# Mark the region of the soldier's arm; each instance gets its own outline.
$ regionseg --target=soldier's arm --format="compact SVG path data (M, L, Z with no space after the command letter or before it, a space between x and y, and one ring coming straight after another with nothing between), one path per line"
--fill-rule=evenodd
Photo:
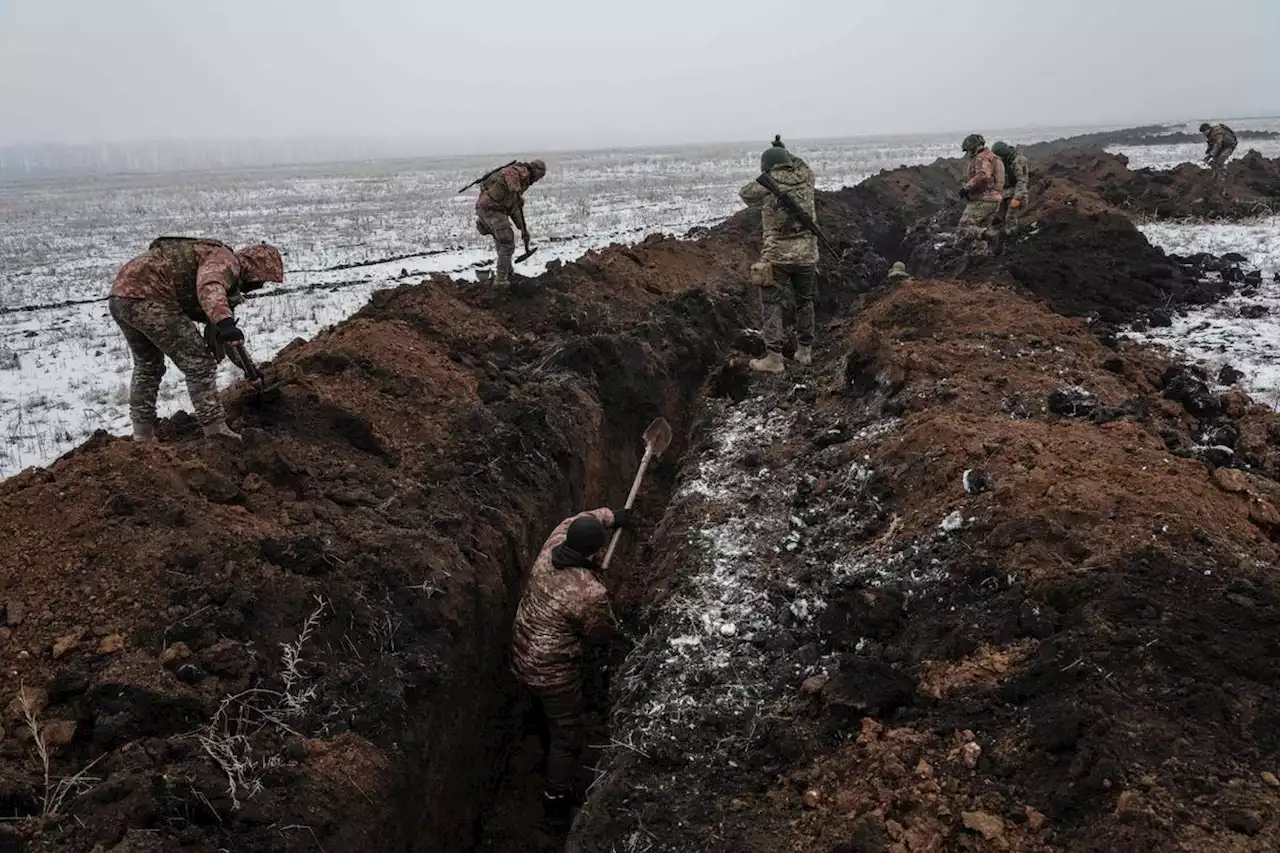
M1018 198L1025 202L1027 198L1029 190L1029 174L1028 163L1025 155L1019 154L1015 159L1015 170L1016 192Z
M991 165L989 161L984 160L978 164L974 174L965 184L964 187L968 192L977 191L983 189L990 182L991 178L989 174L991 170Z
M751 207L757 207L762 206L766 199L770 195L769 191L757 182L753 181L744 186L740 191L740 197L744 203Z
M239 275L239 266L233 254L228 249L220 248L207 256L198 267L196 281L196 296L210 323L215 324L222 320L232 318L233 314L228 301L227 295Z
M579 624L583 635L595 641L607 641L617 632L618 623L612 608L608 591L602 584L596 583L590 590L585 591L580 601Z

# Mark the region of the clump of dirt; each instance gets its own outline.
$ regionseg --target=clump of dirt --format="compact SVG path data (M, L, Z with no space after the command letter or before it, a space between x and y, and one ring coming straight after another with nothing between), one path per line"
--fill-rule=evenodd
M1257 450L1280 425L1280 417L1238 395L1219 397L1154 350L1103 345L1086 323L1058 315L1005 287L918 280L889 290L821 347L820 368L801 382L758 381L751 396L711 403L708 434L694 451L655 549L655 572L683 571L615 685L614 748L567 849L604 852L621 843L655 850L934 851L955 850L1268 850L1280 841L1274 710L1280 698L1280 585L1275 581L1277 484L1261 454L1236 452L1232 468L1209 465L1194 453L1210 426ZM1054 396L1089 401L1088 406L1049 408Z

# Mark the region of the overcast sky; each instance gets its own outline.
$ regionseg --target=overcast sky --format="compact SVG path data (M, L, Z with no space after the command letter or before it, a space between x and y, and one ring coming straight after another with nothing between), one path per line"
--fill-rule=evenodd
M0 142L272 137L414 137L440 150L562 148L796 137L1072 125L1280 112L1280 0L573 0L9 0L0 0Z

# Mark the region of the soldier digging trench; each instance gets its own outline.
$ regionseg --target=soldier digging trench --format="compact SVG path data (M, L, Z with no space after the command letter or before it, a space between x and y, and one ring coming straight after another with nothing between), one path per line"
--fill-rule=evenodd
M480 234L493 237L497 253L495 283L500 286L509 285L513 273L515 238L512 222L520 230L525 250L520 260L525 259L535 251L530 249L530 235L524 212L524 193L546 174L546 166L543 160L536 159L528 162L513 161L488 173L460 190L462 192L479 183L481 191L476 203L476 227Z
M583 792L579 781L585 734L582 662L585 641L607 642L618 628L608 590L597 575L610 531L634 528L632 510L602 508L578 514L560 523L547 539L533 565L517 611L513 631L513 673L534 694L545 761L544 811L551 826L564 827Z
M262 243L235 251L217 240L181 237L162 237L154 240L147 251L125 264L118 273L108 299L109 312L121 330L132 353L134 365L130 390L130 413L134 440L146 442L155 440L157 393L166 368L165 357L172 359L184 375L195 414L207 437L241 438L228 427L217 391L217 357L208 344L242 349L245 337L234 320L233 309L246 294L271 282L283 282L283 260L277 248ZM207 323L207 334L203 336L192 323Z
M1227 179L1226 164L1238 145L1237 137L1231 129L1224 124L1212 125L1206 122L1201 124L1199 130L1206 137L1207 145L1204 161L1211 168L1216 190L1220 196L1227 197L1226 184Z

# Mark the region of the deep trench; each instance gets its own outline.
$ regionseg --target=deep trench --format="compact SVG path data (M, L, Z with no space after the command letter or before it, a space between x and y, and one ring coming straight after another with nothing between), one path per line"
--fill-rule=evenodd
M621 505L631 483L643 449L641 433L652 414L662 414L673 424L673 445L648 473L636 504L646 531L625 539L606 580L625 631L606 648L590 648L583 675L587 711L588 749L582 765L589 773L607 740L610 711L610 674L620 666L632 646L631 637L643 636L654 616L647 608L670 579L656 577L657 554L651 553L646 536L661 523L684 465L685 452L698 444L711 423L704 418L704 401L710 397L742 398L753 383L744 360L760 352L744 352L739 326L748 325L741 297L722 293L716 296L716 314L727 312L741 323L721 326L717 337L707 328L706 355L677 375L646 375L646 383L661 387L662 404L649 413L625 395L613 396L603 389L600 398L605 420L602 467L605 473L598 482L588 482L585 473L598 466L589 463L575 467L579 473L568 483L576 509ZM552 828L545 822L541 806L541 749L528 696L504 672L497 681L500 694L492 702L498 709L492 729L496 752L492 775L484 789L484 802L475 819L470 849L475 853L515 853L519 851L564 849L570 830ZM819 323L838 317L857 296L853 290L829 282L818 303ZM514 602L533 553L520 556L518 570L507 575ZM539 543L559 518L545 518L543 528L529 538ZM592 502L590 495L607 494L609 501ZM515 613L507 611L502 617L508 626Z

